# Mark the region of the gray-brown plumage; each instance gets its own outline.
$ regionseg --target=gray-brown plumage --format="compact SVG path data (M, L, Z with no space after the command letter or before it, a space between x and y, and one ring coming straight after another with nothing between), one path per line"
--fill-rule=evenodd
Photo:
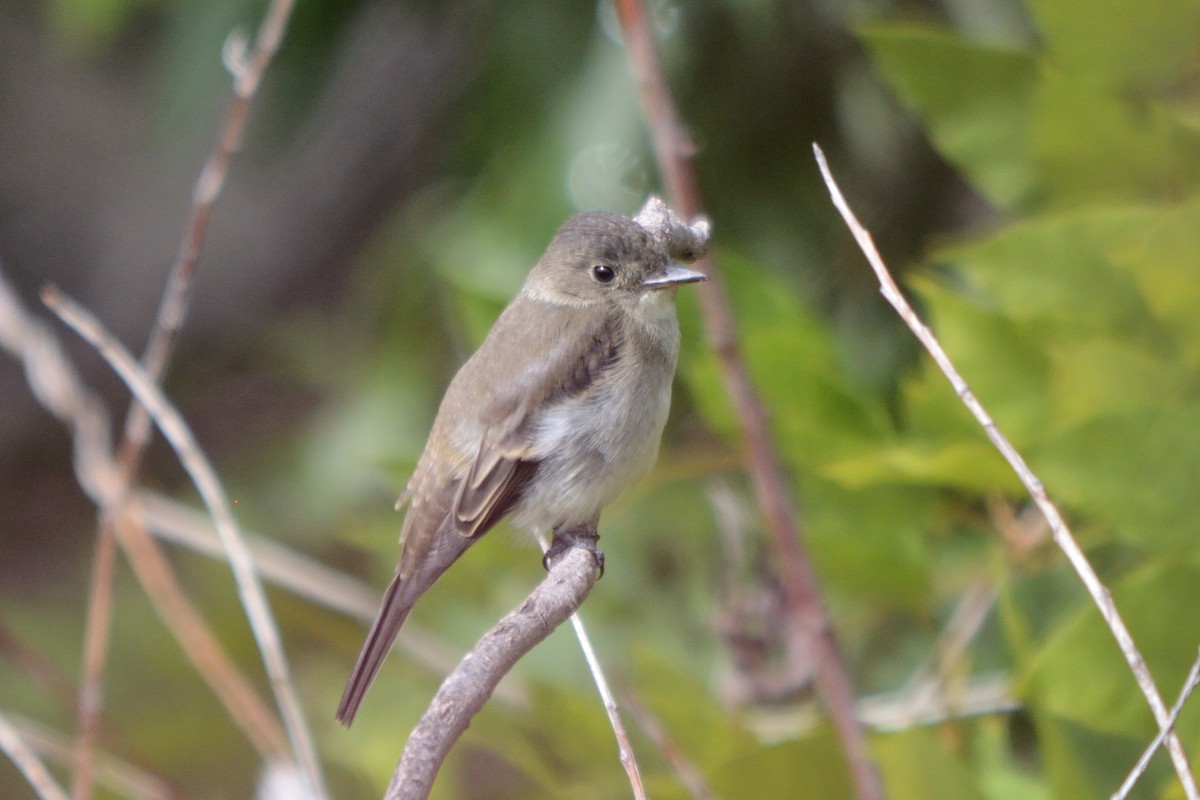
M573 217L561 227L512 303L505 309L478 350L456 374L443 399L424 452L405 491L410 503L400 536L401 552L398 567L342 697L336 717L349 726L365 693L414 603L466 549L507 514L519 528L547 530L597 524L602 507L651 468L667 414L679 343L672 288L705 276L670 263L665 245L628 217L595 211Z

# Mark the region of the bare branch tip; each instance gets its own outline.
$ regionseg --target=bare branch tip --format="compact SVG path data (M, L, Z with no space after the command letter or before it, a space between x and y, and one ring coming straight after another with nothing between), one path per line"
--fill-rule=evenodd
M40 292L40 298L45 305L53 309L60 305L62 300L62 293L55 283L46 282L43 286Z
M249 40L245 31L241 28L235 28L227 36L223 43L221 57L223 65L233 78L235 87L241 83L249 69Z

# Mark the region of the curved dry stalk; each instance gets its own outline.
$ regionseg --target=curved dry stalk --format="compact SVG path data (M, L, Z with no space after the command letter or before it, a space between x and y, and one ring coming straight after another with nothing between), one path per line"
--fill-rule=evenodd
M153 541L145 527L135 500L112 522L113 530L127 557L130 565L152 606L167 625L186 656L235 723L266 762L288 758L289 744L281 724L255 689L235 665L198 609L181 587L166 555Z
M69 800L68 795L54 780L45 766L2 712L0 712L0 750L6 753L37 794L40 800Z
M97 760L95 772L96 785L103 787L113 796L127 800L183 800L182 793L158 776L151 773L134 764L109 754L101 754ZM68 735L53 730L37 722L15 714L9 714L8 721L21 736L32 751L50 764L56 764L69 767L74 759L74 743Z
M583 547L573 547L551 565L546 577L521 604L485 633L444 681L407 741L385 795L385 800L423 800L428 797L435 778L449 751L490 696L504 675L528 652L551 633L579 608L598 578L594 554Z
M233 97L216 140L193 190L192 208L141 363L151 382L157 382L166 368L174 341L187 314L192 283L214 204L224 185L229 165L241 142L248 110L267 67L279 47L295 0L272 0L260 26L253 50L248 55L244 38L232 34L226 43L223 59L233 78ZM91 793L93 763L99 734L115 568L115 542L113 519L123 514L133 481L150 437L150 419L143 407L135 401L128 411L119 455L120 477L115 502L103 509L94 555L84 647L84 663L78 712L78 737L73 792L74 800L89 800ZM227 685L244 681L224 669ZM149 548L158 549L154 542L145 536L142 543ZM166 563L161 553L144 555ZM167 573L167 583L175 583L173 575ZM177 585L172 593L183 595Z
M240 146L249 109L266 69L279 47L294 5L294 0L272 0L261 24L252 50L248 52L245 38L237 33L231 34L225 45L223 60L233 79L233 97L227 110L215 144L194 186L191 213L185 227L185 233L169 276L153 330L142 358L142 368L153 383L160 379L168 361L176 338L188 311L192 284L214 205L224 186L232 159ZM149 418L144 408L135 403L127 417L124 438L138 452L144 449L149 432Z
M266 580L318 605L369 625L377 613L379 602L378 591L359 579L334 569L310 557L260 535L249 533L245 537L259 574ZM148 490L140 490L137 495L138 510L149 534L216 559L224 559L224 550L210 518L184 504ZM402 629L396 643L408 657L440 676L449 673L457 663L458 655L443 641L410 620ZM511 705L523 705L527 700L526 688L517 681L511 680L499 686L493 696Z
M164 396L160 388L144 374L135 360L113 336L88 312L50 286L43 291L43 299L50 308L92 345L117 373L148 412L176 453L212 515L227 556L247 618L257 643L291 743L295 759L309 782L313 797L327 797L315 747L293 684L280 637L248 549L232 513L232 507L217 476L183 418Z
M578 613L573 613L570 618L575 634L600 696L618 745L618 758L627 774L635 800L646 800L646 794L635 755L626 730L621 719L616 701L582 620ZM544 536L538 533L537 540L543 553L547 552L549 546Z
M651 740L674 770L680 782L695 800L717 800L697 766L686 756L670 735L662 721L638 701L631 691L627 688L622 694L626 708L644 734Z
M874 245L871 235L859 222L840 191L820 147L814 143L814 154L833 203L845 221L880 282L881 292L929 353L951 384L955 392L983 429L989 439L1013 469L1050 526L1052 538L1066 556L1098 608L1114 637L1161 730L1166 732L1166 743L1179 778L1190 800L1197 800L1200 796L1185 752L1176 734L1170 728L1170 717L1145 663L1114 603L1110 591L1103 585L1075 540L1056 505L1051 501L1042 483L1003 434L961 376L930 329L922 321L906 300Z
M1112 795L1112 800L1124 800L1145 771L1152 757L1162 745L1168 731L1172 730L1186 702L1200 683L1200 656L1192 666L1181 690L1178 698L1170 713L1167 724L1163 726L1148 746L1116 793Z
M178 582L164 553L146 536L137 519L132 519L129 507L116 512L123 479L120 467L112 458L108 419L100 402L82 382L47 326L27 312L0 272L0 345L22 361L29 386L37 402L62 421L72 434L75 480L106 517L102 530L111 538L115 532L156 612L164 618L182 650L224 706L233 721L266 758L279 757L288 747L282 727L226 654ZM95 741L101 729L99 713L81 713L76 743L74 799L90 793ZM92 679L99 681L98 656L89 648L106 643L107 637L92 638L94 616L108 618L89 609L89 634L85 651L85 676L78 692L72 688L72 704L79 710L97 711L98 694L87 700L80 699ZM91 725L95 725L90 742L87 735ZM105 548L97 547L97 561Z
M859 800L881 800L885 793L871 758L866 735L855 715L856 696L850 674L838 646L814 568L802 540L785 475L771 439L767 416L740 351L732 309L714 258L702 262L708 279L698 290L701 315L744 441L748 474L780 568L786 594L787 631L785 637L790 657L815 663L815 680L835 730ZM696 150L681 122L666 81L642 0L616 0L616 7L633 73L638 81L657 160L671 205L685 220L699 216L704 208L692 159Z

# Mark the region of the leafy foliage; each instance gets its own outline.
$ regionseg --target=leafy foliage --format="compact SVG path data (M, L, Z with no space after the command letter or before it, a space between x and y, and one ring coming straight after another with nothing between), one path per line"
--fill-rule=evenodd
M1010 219L998 230L931 249L926 270L909 284L917 290L940 338L979 396L1074 520L1166 696L1171 697L1193 659L1200 631L1171 609L1187 607L1197 579L1195 544L1200 527L1191 502L1197 467L1194 313L1182 311L1196 287L1197 130L1187 105L1195 96L1185 64L1195 64L1199 18L1195 4L1171 5L1152 15L1119 1L1085 13L1071 2L1032 2L1029 7L1042 41L1040 48L985 46L938 27L872 24L862 32L884 76L919 117L941 154ZM1113 792L1153 730L1150 714L1099 615L1078 588L1065 613L1021 598L1032 588L1025 563L1006 569L1004 615L1017 690L1034 722L1042 785L1055 797L1092 797ZM926 460L935 464L971 439L952 425L930 427L948 412L935 371L923 368L903 391L914 425L900 435L914 451L938 437ZM1146 795L1170 792L1174 773L1162 768L1144 780ZM990 473L984 455L961 467L976 477ZM1196 741L1190 726L1183 727L1184 742ZM949 477L941 485L968 489ZM883 468L874 480L890 480ZM998 481L992 490L1012 492Z
M935 691L953 712L977 682L999 673L1017 700L929 726L912 718L873 732L874 753L891 797L1014 800L1104 796L1116 787L1156 729L1101 618L1055 550L1016 542L1006 515L1027 503L1019 484L929 361L911 362L872 287L802 154L835 126L873 147L843 151L893 265L915 260L904 281L968 382L1068 514L1169 699L1177 689L1200 642L1200 514L1193 499L1200 470L1200 279L1200 122L1195 64L1200 62L1200 7L1191 1L1029 0L1030 34L986 40L945 24L872 21L856 31L876 72L967 187L953 195L967 213L922 206L931 174L908 126L848 53L848 21L783 3L658 5L658 24L695 133L745 357L770 414L775 443L791 477L811 551L861 694L896 691L929 658L960 599L981 587L996 599L993 613ZM433 151L432 177L386 219L333 308L274 319L247 351L255 369L279 370L321 398L283 442L253 442L254 459L222 465L238 484L244 522L385 583L395 556L394 494L417 458L441 389L511 295L558 222L575 207L633 208L655 184L635 86L605 13L575 4L541 3L472 10L478 72ZM608 572L583 611L617 684L637 696L719 797L849 797L850 785L832 732L815 717L810 683L779 678L775 577L739 464L737 423L688 289L679 296L684 346L671 421L657 472L604 515ZM491 702L467 734L436 787L436 797L613 797L627 792L608 727L569 631L559 631L520 664L507 696ZM196 794L248 794L255 766L137 596L121 596L113 663L149 664L180 697L145 698L145 671L114 672L107 705L135 751ZM439 676L403 654L390 660L351 732L335 727L331 714L361 631L292 597L275 596L337 796L377 796ZM412 619L456 655L542 577L536 550L501 530L474 547L418 606ZM182 136L195 103L208 103L209 58L232 21L252 18L250 4L231 1L170 10L161 125ZM6 623L57 656L78 636L79 587L37 607L1 586ZM318 3L293 27L291 102L319 92L321 59L351 12ZM179 565L243 663L255 663L225 570L186 556ZM57 0L54 14L91 9L60 32L99 49L143 3ZM688 797L660 748L630 726L652 797ZM1174 797L1175 776L1159 755L1137 797ZM25 675L0 661L2 704L29 693ZM926 242L925 230L975 214L986 223ZM1200 712L1187 711L1178 730L1195 755ZM196 763L195 753L219 754L228 772ZM812 64L794 42L801 30L814 41ZM896 231L919 221L908 250Z

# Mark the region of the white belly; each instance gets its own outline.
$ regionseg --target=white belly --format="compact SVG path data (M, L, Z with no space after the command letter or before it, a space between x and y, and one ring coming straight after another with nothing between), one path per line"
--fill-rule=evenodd
M674 356L672 352L668 370L660 359L652 368L643 362L639 368L619 367L593 392L581 398L573 398L545 412L536 429L534 449L539 458L539 468L513 515L516 526L546 531L554 526L580 524L596 518L602 508L649 471L657 456L661 436L669 411Z

